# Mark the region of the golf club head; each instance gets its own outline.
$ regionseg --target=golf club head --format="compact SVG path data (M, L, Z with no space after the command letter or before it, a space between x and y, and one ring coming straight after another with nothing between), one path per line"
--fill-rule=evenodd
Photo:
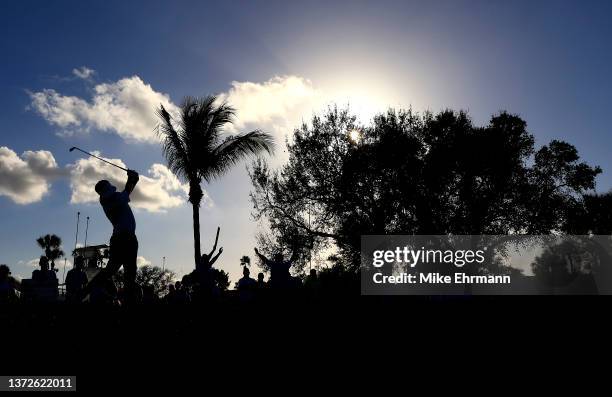
M75 147L71 147L69 150L69 152L71 152L77 148Z

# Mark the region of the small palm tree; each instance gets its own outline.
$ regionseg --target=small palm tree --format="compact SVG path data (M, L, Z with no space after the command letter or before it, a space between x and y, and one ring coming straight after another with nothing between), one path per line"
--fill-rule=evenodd
M218 103L217 96L212 95L200 98L186 97L181 105L181 111L176 120L162 105L156 112L161 121L156 130L162 141L163 152L170 170L180 179L189 184L189 200L193 209L194 258L196 263L201 259L199 209L203 194L201 183L203 179L208 183L222 175L242 159L250 155L257 155L264 151L272 153L274 145L271 135L259 130L222 138L221 133L224 126L232 123L236 110L226 103Z
M250 267L251 261L250 257L245 255L240 258L240 264L241 266L245 266Z
M46 258L50 261L51 270L55 270L55 265L54 261L65 255L61 248L62 241L59 236L52 234L48 234L40 237L36 241L40 248L44 250Z

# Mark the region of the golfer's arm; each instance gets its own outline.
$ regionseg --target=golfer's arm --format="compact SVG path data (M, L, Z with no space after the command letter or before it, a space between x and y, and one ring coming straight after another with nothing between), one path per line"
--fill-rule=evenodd
M129 194L131 194L135 187L139 179L136 177L137 178L132 178L128 176L128 179L125 186L124 190Z

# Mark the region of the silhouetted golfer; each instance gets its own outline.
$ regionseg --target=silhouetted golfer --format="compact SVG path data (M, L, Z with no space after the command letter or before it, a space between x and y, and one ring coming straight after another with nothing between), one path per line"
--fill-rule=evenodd
M137 267L137 260L138 242L135 234L136 222L129 204L130 200L130 195L139 180L139 174L132 170L127 170L128 179L123 192L117 192L116 187L106 180L100 180L94 188L100 197L100 202L105 214L113 226L113 233L110 240L109 259L107 266L99 272L85 288L82 297L86 297L97 284L105 285L105 280L110 280L112 276L122 265L124 269L124 296L127 301L133 301L135 293L135 282Z

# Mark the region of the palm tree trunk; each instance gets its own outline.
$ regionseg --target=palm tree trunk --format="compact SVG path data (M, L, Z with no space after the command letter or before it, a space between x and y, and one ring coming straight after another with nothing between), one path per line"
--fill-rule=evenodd
M196 268L201 256L200 239L200 230L199 213L200 201L192 203L193 211L193 224L194 246L194 257L195 263Z
M189 186L190 184L189 195L189 200L192 204L193 212L193 223L194 245L194 264L197 269L198 264L201 259L200 236L200 230L199 211L200 205L203 195L202 190L200 186L200 181L195 176L191 176Z

